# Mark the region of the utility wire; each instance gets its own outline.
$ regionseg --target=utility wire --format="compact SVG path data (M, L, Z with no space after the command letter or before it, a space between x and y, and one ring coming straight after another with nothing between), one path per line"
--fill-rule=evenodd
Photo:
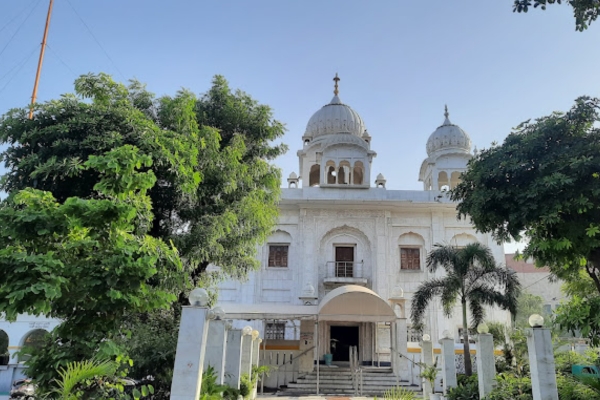
M21 16L25 11L32 3L30 3L30 4L26 6L12 18L1 28L0 27L0 32L1 32L14 22L17 18Z
M537 280L531 284L523 288L523 289L527 289L528 288L545 279L548 279L551 275L552 274L548 273L549 274Z
M47 48L51 50L51 51L58 60L74 75L77 76L77 75L69 66L58 54L57 52L53 50L54 49L47 44L46 43Z
M83 19L75 9L71 3L70 0L66 0L66 1L69 5L73 11L80 20L85 27L101 49L104 53L113 66L122 78L123 80L127 80L126 79L108 53L93 33L89 27Z
M37 46L22 62L11 69L11 71L18 67L18 69L6 83L1 89L0 87L0 95L4 90L10 83L18 74L23 66L27 63L36 52L37 50ZM4 77L9 74L4 74L3 79Z
M27 60L38 50L39 46L35 46L31 52L31 53L27 55L3 75L0 77L0 81L1 81L11 73L18 67L24 63Z
M38 0L34 7L31 9L27 16L21 23L17 29L6 44L0 51L0 56L1 56L11 42L29 18L33 12L37 7L41 1L42 0Z

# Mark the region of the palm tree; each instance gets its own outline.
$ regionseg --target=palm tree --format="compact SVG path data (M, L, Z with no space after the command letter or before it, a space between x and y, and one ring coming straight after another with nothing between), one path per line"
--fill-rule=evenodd
M467 311L468 305L471 316L471 323L474 327L483 322L485 315L484 306L497 306L516 314L517 300L521 287L515 272L505 267L497 266L489 248L479 243L471 243L464 247L436 244L431 252L427 255L426 267L430 273L434 273L441 266L447 273L442 277L429 279L420 285L413 297L411 305L411 322L416 329L422 328L422 321L428 305L436 295L440 297L444 312L447 317L451 317L454 306L458 300L461 304L464 346L464 362L466 375L470 376L472 372L472 366L469 349Z

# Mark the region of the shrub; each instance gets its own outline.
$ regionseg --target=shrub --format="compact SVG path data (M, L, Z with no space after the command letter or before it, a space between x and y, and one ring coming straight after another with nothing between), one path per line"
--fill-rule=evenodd
M562 400L600 400L600 391L585 383L577 379L570 375L558 374L557 377L557 382L559 397Z
M495 387L489 395L485 397L485 400L505 400L509 399L514 400L533 400L531 382L530 377L521 377L508 373L497 374Z
M480 400L479 394L478 381L477 375L468 376L464 375L458 375L457 379L458 383L458 386L454 388L450 388L447 395L447 400Z
M386 400L412 400L416 399L415 392L406 388L402 387L394 387L384 392L383 398Z

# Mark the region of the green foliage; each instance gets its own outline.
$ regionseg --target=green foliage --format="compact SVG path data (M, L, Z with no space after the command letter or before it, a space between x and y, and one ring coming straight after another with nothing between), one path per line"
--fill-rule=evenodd
M227 387L223 385L217 384L217 376L214 367L210 366L204 371L202 376L201 391L199 400L219 400L223 398L222 394Z
M113 399L133 399L137 400L154 393L153 387L149 385L144 385L140 389L132 388L127 391L126 386L129 382L122 378L124 371L119 372L119 363L107 360L86 360L79 362L72 362L68 364L66 369L62 367L58 372L59 379L56 379L55 389L46 396L46 398L57 400L73 400L110 398Z
M543 314L543 298L539 296L526 292L522 292L518 298L517 311L514 323L516 328L530 328L529 321L528 323L529 317L533 314ZM545 324L551 323L550 318L545 318Z
M270 366L265 365L263 366L252 366L252 371L250 375L246 374L242 374L240 378L240 394L246 399L256 387L259 379L263 375L268 376L271 370Z
M478 381L477 375L465 376L467 375L458 375L457 377L458 383L457 387L450 388L446 397L449 400L480 400L479 394Z
M447 274L441 278L434 278L424 282L419 286L413 297L411 305L411 322L415 328L422 327L423 319L428 306L434 297L440 296L445 315L450 317L457 302L460 302L462 310L464 339L464 354L469 354L467 307L470 311L472 328L483 322L485 317L484 306L498 306L515 314L517 305L517 298L520 292L520 284L513 271L504 267L497 266L490 249L478 243L472 243L462 248L446 245L436 244L427 257L427 268L432 274L441 266ZM471 375L472 369L470 357L465 357L465 370L467 375Z
M461 216L470 218L479 231L492 233L500 242L519 238L524 234L530 240L523 254L536 260L536 265L548 265L553 275L567 282L575 282L581 279L582 270L590 279L595 289L595 297L573 299L576 305L588 309L597 309L600 290L600 205L597 200L600 195L600 131L598 127L600 100L581 96L568 113L557 113L520 124L505 140L503 144L482 151L470 161L468 169L462 176L462 181L451 193L451 198L459 202L458 209ZM561 326L571 330L587 330L590 338L598 325L595 313L579 312L570 317L576 306L563 310L564 319L558 319Z
M597 378L591 378L592 381L587 382L577 379L571 375L567 374L557 374L557 383L559 398L561 400L600 400L600 389L598 391Z
M387 390L384 392L383 397L384 400L413 400L417 398L415 392L404 387L398 386Z
M593 281L587 272L580 271L577 279L570 280L563 285L562 289L566 296L566 300L561 302L556 311L555 323L564 330L585 338L589 339L592 345L596 346L600 345L600 322L597 311L600 307L600 296L597 291Z
M496 376L496 384L491 393L486 396L484 400L504 400L508 399L515 400L533 400L531 384L531 380L530 377L520 377L510 373L501 373Z
M514 0L513 12L528 12L529 8L533 5L534 8L540 7L544 11L549 4L561 4L563 1L572 7L576 23L576 30L582 31L588 28L588 26L598 18L600 11L600 3L595 0L518 0Z
M420 377L426 380L430 385L433 389L435 380L437 377L439 369L437 367L437 358L436 361L433 365L428 365L424 363L418 363L418 366L419 364L421 370L419 376Z
M18 314L46 315L63 321L49 336L42 350L35 351L27 363L29 375L35 377L43 387L53 379L60 367L66 367L68 362L89 359L96 355L101 345L107 350L110 346L110 336L117 332L125 314L129 312L143 312L167 307L177 298L172 291L151 284L152 279L181 280L182 266L176 249L159 239L143 234L148 222L152 219L147 192L155 180L151 171L137 172L138 167L149 166L150 159L131 146L123 146L89 160L82 165L84 169L94 169L99 177L96 187L96 199L67 198L63 203L58 202L51 193L29 188L12 194L0 204L0 277L0 306L7 320L15 320ZM114 347L110 349L114 356L121 353Z
M562 351L554 353L556 371L560 373L567 374L571 374L573 365L597 365L599 360L598 350L594 349L589 349L583 354L578 353L573 351Z

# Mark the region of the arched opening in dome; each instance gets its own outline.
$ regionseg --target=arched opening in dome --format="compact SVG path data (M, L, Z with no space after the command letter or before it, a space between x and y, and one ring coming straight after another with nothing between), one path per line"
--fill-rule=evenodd
M364 171L364 167L362 162L360 161L356 161L354 165L353 174L353 184L356 185L362 185L363 183Z
M314 164L316 165L312 165L310 170L309 177L309 186L311 187L320 185L320 165L318 164Z
M337 180L336 179L337 174L335 166L335 163L332 161L328 161L326 165L326 180L327 184L336 184Z
M351 179L350 172L350 165L348 161L341 161L338 170L338 184L349 184Z
M460 176L461 174L461 172L455 171L456 172L452 172L451 177L450 187L453 189L461 182Z
M449 182L448 175L445 171L441 171L438 175L438 190L443 190L444 185L445 186L447 187L449 186Z

